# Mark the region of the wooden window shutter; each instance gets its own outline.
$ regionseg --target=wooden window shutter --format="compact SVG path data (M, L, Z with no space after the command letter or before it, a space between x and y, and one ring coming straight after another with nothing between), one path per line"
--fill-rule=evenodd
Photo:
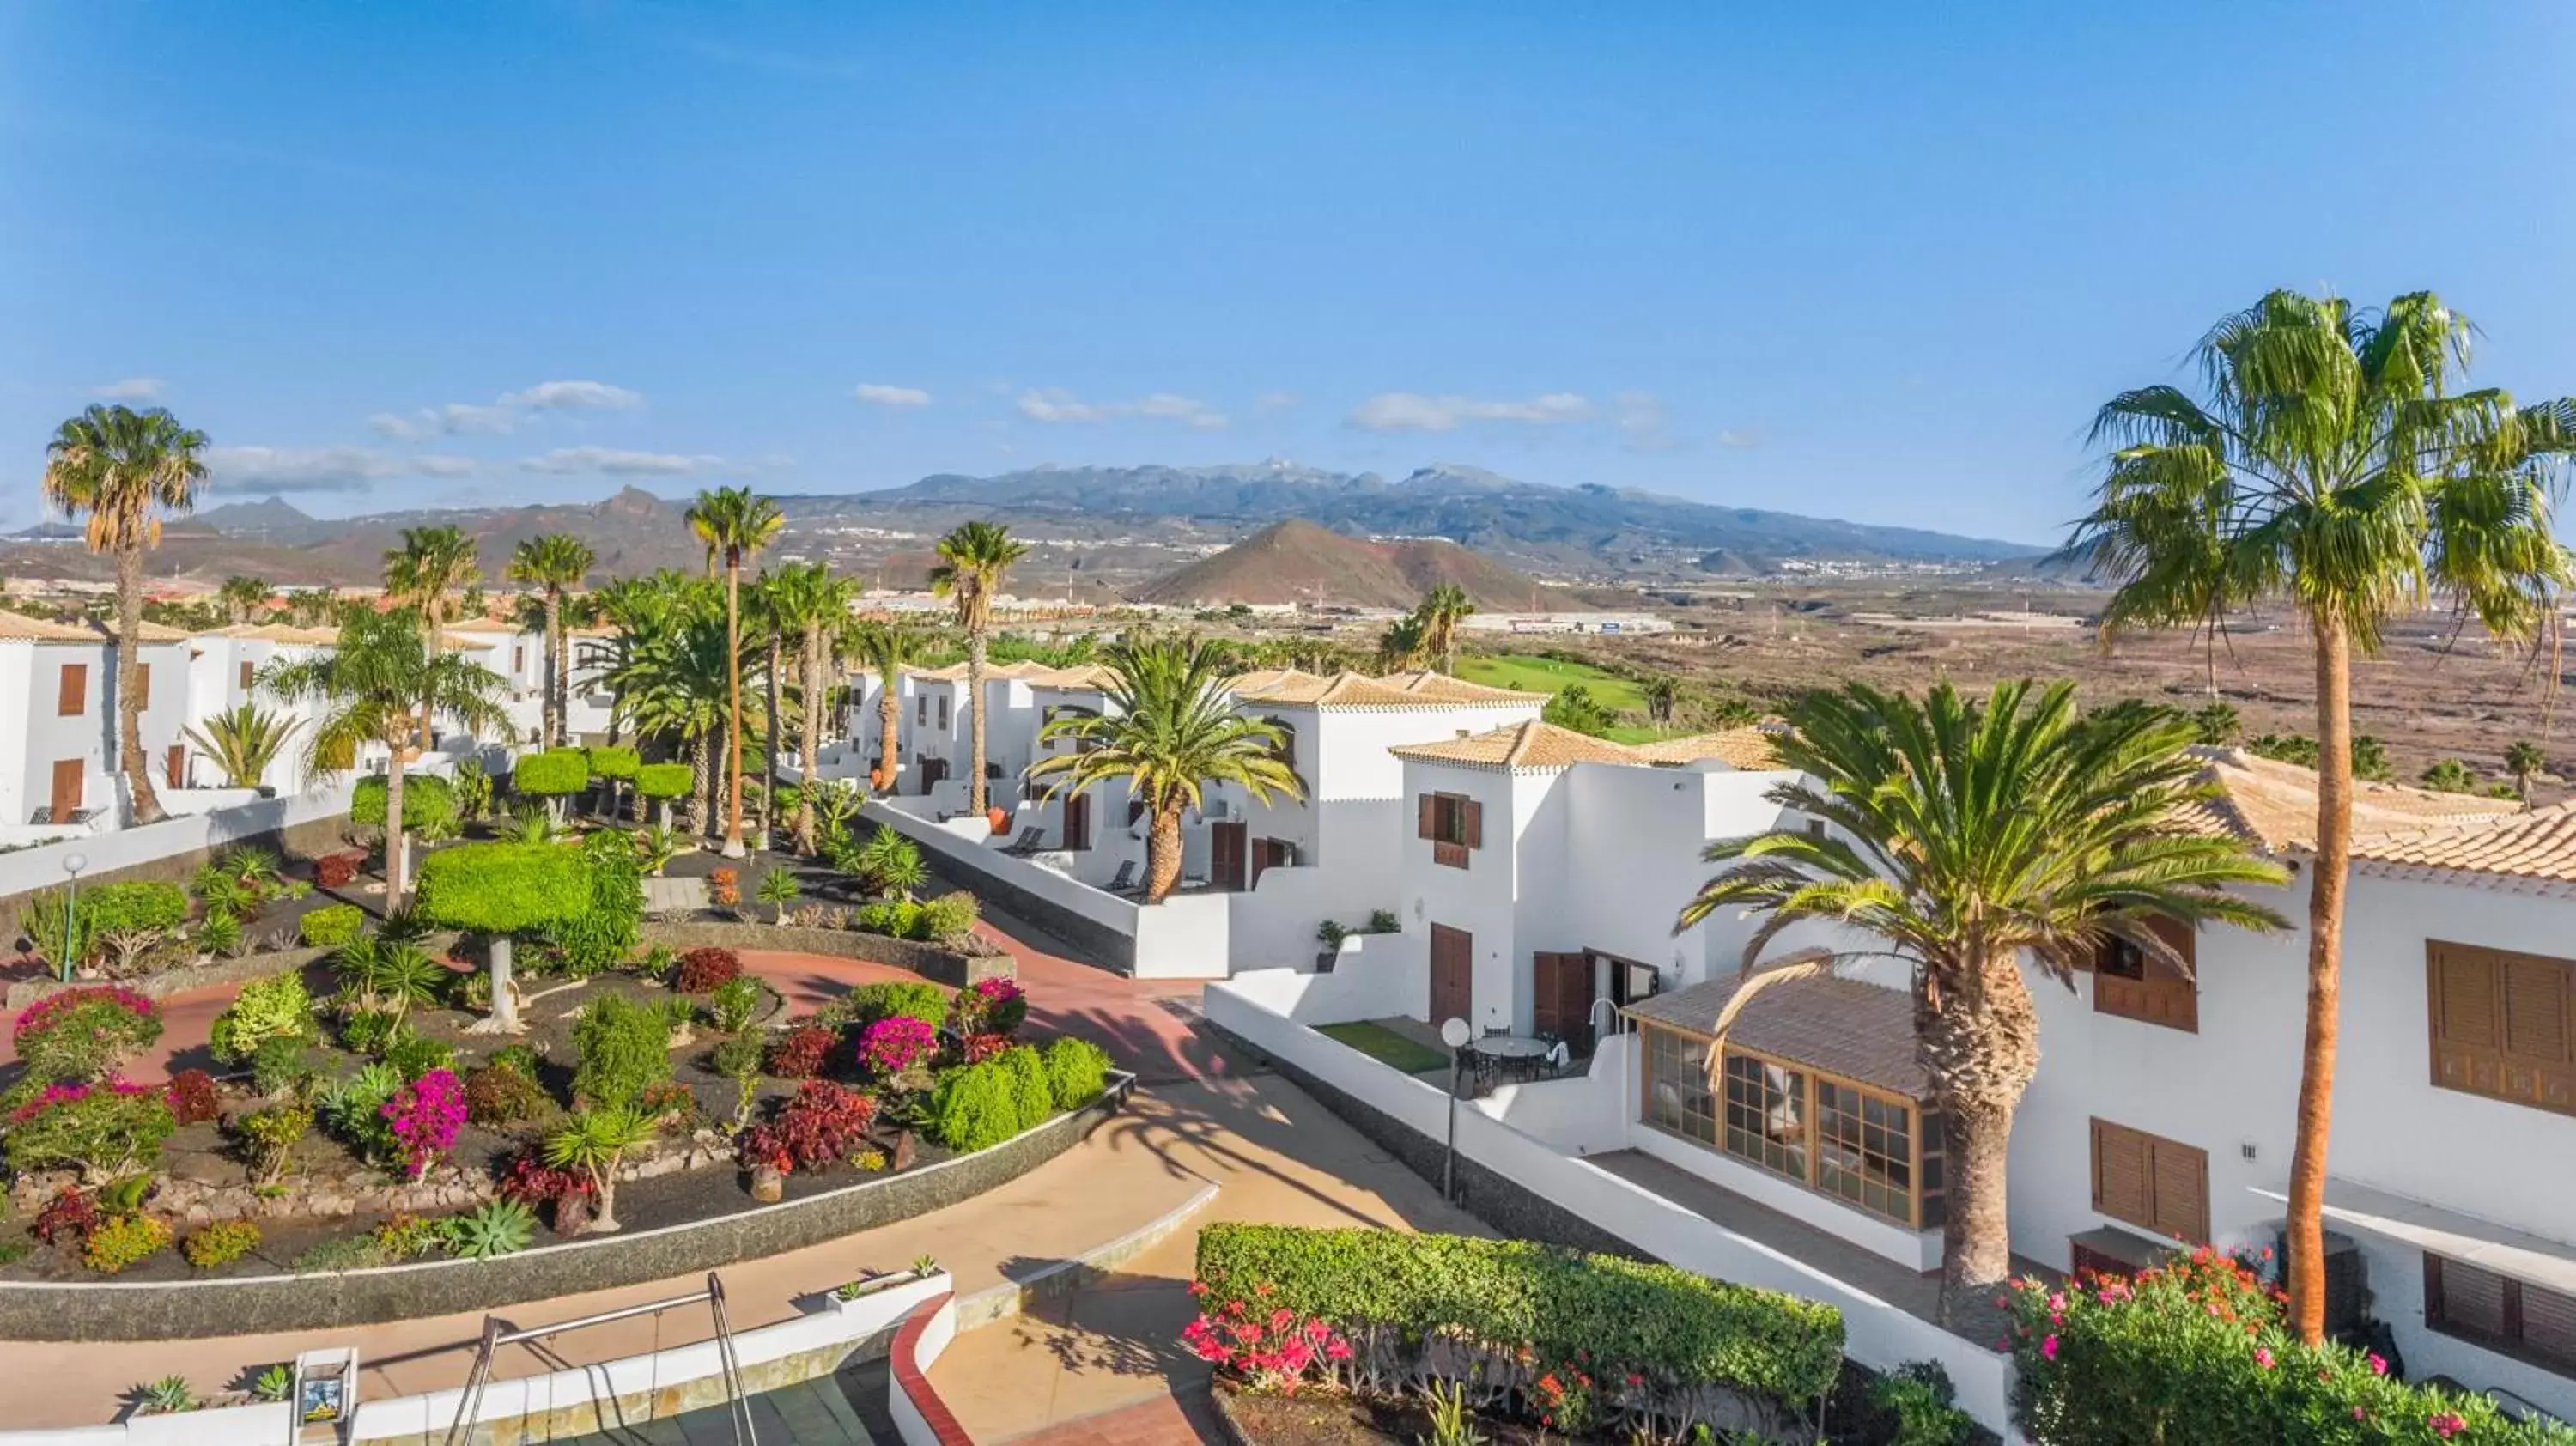
M86 664L75 663L64 665L59 671L57 709L59 716L78 716L86 710L88 668Z
M2428 1257L2439 1302L2439 1315L2443 1324L2461 1332L2496 1339L2505 1336L2507 1323L2505 1304L2506 1279L2497 1273L2456 1261Z
M2147 1138L2135 1131L2097 1119L2092 1122L2093 1207L2101 1213L2135 1223L2147 1223L2152 1215Z
M254 687L255 668L252 662L244 660L238 666L239 687L246 692Z
M1435 838L1436 794L1425 793L1417 796L1417 837L1426 840Z
M2150 1139L2150 1181L2154 1202L2154 1226L2160 1233L2199 1243L2209 1238L2206 1152L2170 1141Z
M1482 845L1482 833L1481 828L1482 806L1480 801L1470 798L1461 800L1462 820L1462 841L1468 849L1480 849Z
M2576 1297L2542 1287L2526 1284L2520 1290L2520 1313L2523 1345L2532 1353L2560 1362L2576 1361Z
M2568 1015L2569 967L2551 960L2512 955L2501 962L2504 1036L2504 1048L2509 1055L2541 1065L2566 1063L2569 1058Z

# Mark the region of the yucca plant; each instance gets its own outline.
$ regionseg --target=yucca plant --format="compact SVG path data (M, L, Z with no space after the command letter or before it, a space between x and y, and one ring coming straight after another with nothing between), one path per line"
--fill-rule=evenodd
M599 1206L589 1228L600 1233L621 1229L613 1214L617 1171L626 1153L650 1141L656 1133L655 1121L635 1109L610 1107L577 1111L545 1141L545 1161L554 1168L578 1170L588 1175L595 1189Z
M301 720L262 710L247 702L208 717L202 725L183 728L183 735L196 751L213 760L224 774L229 788L259 788L269 767L283 752L289 740L301 725Z

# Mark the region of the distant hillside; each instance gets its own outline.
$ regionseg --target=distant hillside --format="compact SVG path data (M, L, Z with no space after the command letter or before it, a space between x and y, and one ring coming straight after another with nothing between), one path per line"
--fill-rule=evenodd
M1368 541L1350 537L1299 518L1267 526L1246 540L1129 593L1135 601L1178 606L1314 603L1396 608L1411 607L1430 589L1445 582L1458 584L1483 608L1514 611L1587 610L1591 605L1445 539Z

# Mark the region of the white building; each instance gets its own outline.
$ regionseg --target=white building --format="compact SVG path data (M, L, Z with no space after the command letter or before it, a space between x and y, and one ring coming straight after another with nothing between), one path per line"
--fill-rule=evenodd
M90 624L61 624L0 611L0 696L20 699L15 707L0 708L0 844L22 844L117 826L125 810L116 757L116 650L110 631ZM143 695L139 736L156 787L173 791L185 787L186 765L179 732L187 720L187 634L149 622L143 624L137 687Z
M306 661L336 646L337 628L298 628L281 623L237 624L190 638L186 708L188 725L203 732L209 719L248 703L258 712L291 722L295 730L258 782L280 794L301 792L309 782L303 763L311 729L329 706L318 700L283 701L259 682L267 670L281 663ZM230 783L215 760L191 746L187 767L192 787L222 788Z

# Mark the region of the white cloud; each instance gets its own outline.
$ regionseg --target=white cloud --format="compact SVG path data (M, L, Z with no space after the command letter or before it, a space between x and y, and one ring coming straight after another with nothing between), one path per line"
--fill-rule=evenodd
M1131 416L1178 421L1198 430L1222 430L1231 424L1229 418L1197 399L1174 393L1155 393L1135 402L1087 403L1062 389L1041 389L1024 392L1015 405L1024 418L1044 423L1090 423Z
M331 492L364 490L376 483L408 476L456 477L471 474L476 466L471 459L445 455L395 456L371 448L347 446L302 449L253 446L207 448L206 459L214 490L226 492Z
M644 399L641 394L626 388L591 380L559 380L543 382L522 391L506 394L497 401L499 406L538 409L593 410L629 410L642 406Z
M1254 401L1256 411L1267 413L1295 407L1303 400L1298 393L1283 391L1273 391L1261 395Z
M1367 398L1346 420L1351 427L1369 432L1449 432L1467 422L1504 422L1544 426L1590 419L1593 405L1583 396L1571 393L1548 393L1524 401L1480 399L1456 395L1430 395L1392 391Z
M110 384L91 389L93 396L111 400L136 401L153 401L159 399L166 386L164 379L150 376L136 376L122 379Z
M876 383L865 383L857 386L854 391L855 400L877 405L900 408L920 408L930 404L932 396L924 389Z
M1721 447L1732 449L1751 449L1761 444L1762 434L1749 429L1725 429L1718 434L1716 440Z
M1679 444L1670 433L1666 409L1661 399L1653 393L1634 392L1621 394L1615 398L1615 423L1626 449L1638 452L1660 452L1674 450Z
M584 474L670 476L693 474L727 467L726 459L717 456L656 453L589 446L559 448L522 459L519 464L524 470L555 475Z
M534 413L546 411L599 410L629 410L643 406L644 396L629 389L597 381L558 379L502 395L490 404L449 403L436 407L423 407L410 414L378 413L366 419L370 429L391 440L416 441L442 435L509 435Z

